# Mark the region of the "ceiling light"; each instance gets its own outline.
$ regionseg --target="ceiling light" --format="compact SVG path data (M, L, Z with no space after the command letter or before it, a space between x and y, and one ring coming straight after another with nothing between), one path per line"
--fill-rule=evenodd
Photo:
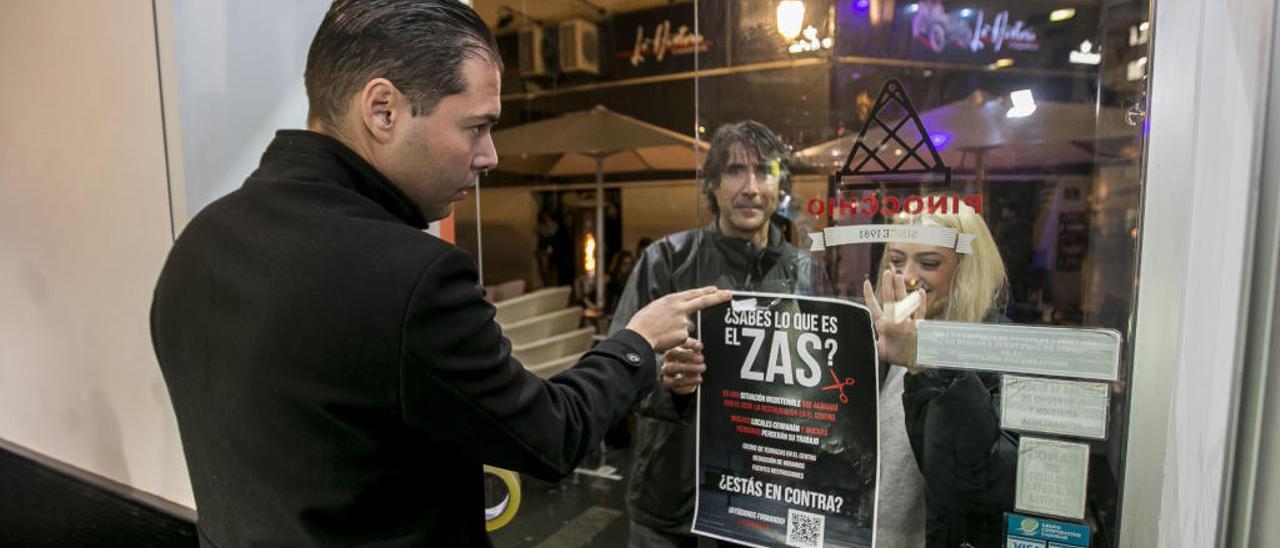
M776 18L778 31L788 42L796 38L800 34L803 24L805 12L805 3L801 0L783 0L778 5L776 9Z
M1073 18L1075 15L1075 8L1064 8L1051 11L1048 19L1052 22L1064 21Z
M1098 65L1101 61L1101 53L1093 51L1093 45L1089 40L1085 40L1080 45L1078 50L1069 53L1069 59L1070 63L1077 64Z
M1031 89L1016 90L1010 94L1010 98L1013 105L1006 113L1007 118L1019 118L1028 116L1035 112L1036 108L1036 104Z
M1011 58L1001 58L986 66L987 70L996 70L1014 65L1015 61Z

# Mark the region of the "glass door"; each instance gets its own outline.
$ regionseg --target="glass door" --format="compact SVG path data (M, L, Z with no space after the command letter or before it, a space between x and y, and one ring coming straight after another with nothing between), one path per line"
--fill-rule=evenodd
M806 253L816 270L811 284L789 291L855 303L871 311L878 334L878 480L874 500L840 512L880 544L938 541L979 546L1075 539L1090 546L1117 546L1129 409L1146 124L1150 2L826 1L714 2L696 1L699 38L696 117L700 135L712 145L702 172L717 168L716 136L750 121L768 129L787 149L776 205L762 204L789 245ZM724 529L777 529L775 539L803 542L789 532L814 524L781 514L743 518ZM714 221L732 222L706 202L733 198L722 171L701 206ZM761 474L783 486L813 485L817 477L798 482L775 469ZM782 505L774 508L823 515L816 509Z

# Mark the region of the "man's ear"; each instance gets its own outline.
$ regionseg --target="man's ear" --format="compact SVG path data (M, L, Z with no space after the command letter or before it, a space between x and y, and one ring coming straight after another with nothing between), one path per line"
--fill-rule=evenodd
M385 78L375 78L366 83L357 98L359 110L364 127L374 140L384 143L390 142L394 136L396 127L402 119L409 115L407 102L395 85Z

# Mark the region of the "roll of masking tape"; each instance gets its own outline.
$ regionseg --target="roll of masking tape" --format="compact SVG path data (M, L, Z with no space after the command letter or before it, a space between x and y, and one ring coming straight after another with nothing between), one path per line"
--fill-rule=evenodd
M497 530L511 521L518 510L521 498L519 475L511 471L486 465L484 465L484 473L499 479L506 489L506 494L500 501L485 509L486 531L491 532Z

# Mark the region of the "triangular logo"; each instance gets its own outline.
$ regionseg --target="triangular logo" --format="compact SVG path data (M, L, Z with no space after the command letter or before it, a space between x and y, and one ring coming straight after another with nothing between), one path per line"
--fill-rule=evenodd
M885 84L864 125L857 136L842 169L835 175L845 185L883 184L887 182L918 183L942 177L948 186L951 181L951 173L938 154L931 138L921 121L901 82L891 78ZM884 131L883 138L868 140L868 132L873 129ZM894 113L906 113L898 118Z

